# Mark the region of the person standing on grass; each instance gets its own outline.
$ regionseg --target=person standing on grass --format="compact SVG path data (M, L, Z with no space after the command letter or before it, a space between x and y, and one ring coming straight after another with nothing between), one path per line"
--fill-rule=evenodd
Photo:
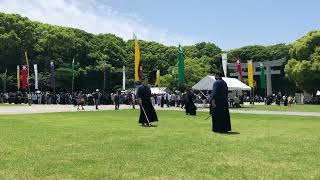
M204 109L206 104L207 98L204 94L203 94L202 93L200 94L201 98L203 104L202 105Z
M132 106L134 110L135 108L136 100L135 95L133 92L131 95L132 101Z
M212 129L214 132L221 133L226 133L231 130L231 126L229 110L228 101L228 88L226 83L222 78L223 74L221 72L217 71L214 75L216 80L213 85L212 91L209 98L209 102L211 103L212 109Z
M116 104L115 103L114 99L115 101L114 97L115 99L115 94L111 93L110 97L111 97L112 104Z
M84 110L84 106L83 108L84 104L84 98L82 92L80 91L77 97L77 101L76 99L77 103L77 110L80 110L80 105L82 108L82 110Z
M98 109L98 107L100 103L100 99L101 95L98 88L97 90L96 88L96 92L94 94L94 101L96 108L97 111Z
M115 110L119 110L120 102L120 94L118 90L114 96L114 98Z
M286 94L283 96L284 106L288 106L288 96Z
M196 109L197 109L194 103L195 98L196 100L196 95L195 97L194 93L191 88L189 88L187 89L186 98L185 96L186 100L185 105L186 115L190 115L195 116L196 114Z
M153 108L155 105L155 100L153 95L151 95L151 101Z
M161 95L157 95L157 105L160 106L161 104Z
M176 103L176 107L179 107L181 103L181 96L179 92L176 97L177 101Z
M128 95L127 93L127 98L129 106L129 109L132 105L132 100L133 102L132 97L130 92Z
M175 107L176 103L176 95L173 93L171 96L171 106L174 107Z
M158 118L154 108L152 105L151 98L151 92L150 88L148 84L148 78L143 78L142 81L142 85L139 86L137 92L137 96L140 107L140 112L139 123L143 126L151 126L153 125L149 123L153 122L158 121Z
M129 108L132 106L133 109L135 109L135 98L133 93L129 93L128 96Z
M181 102L181 109L183 109L186 103L187 99L186 100L187 96L186 98L186 93L185 91L182 95Z
M291 107L293 103L293 99L291 95L289 95L288 98L288 106Z

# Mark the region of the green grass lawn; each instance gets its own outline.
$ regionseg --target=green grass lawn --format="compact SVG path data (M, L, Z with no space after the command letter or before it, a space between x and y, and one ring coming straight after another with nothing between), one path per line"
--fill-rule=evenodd
M160 121L157 127L145 128L137 124L138 111L126 110L122 111L112 111L21 115L12 115L0 116L0 179L320 179L320 160L320 118L312 117L279 116L263 115L232 114L232 130L241 134L225 135L211 133L211 120L204 121L208 113L201 113L196 117L186 117L183 112L165 111L158 111Z
M241 110L260 110L277 111L288 111L305 112L320 112L320 105L305 105L299 104L290 107L281 105L282 106L272 105L267 106L263 105L248 106L244 106Z
M26 106L26 104L1 104L0 102L0 107L7 106Z

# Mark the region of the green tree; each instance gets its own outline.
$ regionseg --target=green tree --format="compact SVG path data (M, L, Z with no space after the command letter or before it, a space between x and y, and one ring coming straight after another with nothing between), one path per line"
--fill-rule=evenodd
M282 44L275 44L277 45L266 46L256 45L250 46L246 46L241 48L233 49L228 52L228 58L230 62L236 62L237 59L240 58L242 62L246 62L248 60L253 60L253 62L257 62L270 61L279 59L284 58L289 59L290 55L289 53L290 45Z
M8 68L9 70L14 68L19 61L20 56L19 51L17 51L21 46L21 40L14 31L4 32L2 34L0 29L0 66Z
M213 57L218 54L221 53L221 49L213 43L203 42L199 43L198 43L192 46L187 46L183 47L184 53L184 54L186 57L195 58L201 58L202 56Z
M192 58L188 58L186 59L185 60L185 71L186 87L180 87L179 91L180 90L183 90L187 87L191 87L199 81L204 77L210 73L210 67L205 64L201 58L197 58L191 59ZM161 86L166 86L173 90L179 89L178 88L178 67L177 65L175 66L171 66L169 69L170 74L167 74L161 77Z
M290 51L291 58L285 68L286 76L291 80L295 82L299 88L306 91L310 93L314 93L320 89L320 35L320 31L312 31L307 34L299 39L295 42L294 42Z
M13 87L13 80L14 80L13 76L9 75L5 73L0 73L0 92L7 92L12 91Z

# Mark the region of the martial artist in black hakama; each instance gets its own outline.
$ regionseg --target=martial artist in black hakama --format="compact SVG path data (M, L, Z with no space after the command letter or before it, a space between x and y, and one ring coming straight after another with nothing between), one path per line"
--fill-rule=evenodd
M154 108L152 105L151 100L151 90L149 86L148 85L148 79L144 79L143 81L144 81L142 85L139 86L137 92L137 96L139 101L140 107L140 114L139 123L143 124L141 125L146 125L148 126L152 124L149 124L148 123L147 119L145 115L146 112L147 118L148 116L149 123L153 122L158 121L158 118ZM145 111L145 112L145 114L142 108L143 107Z
M194 101L196 98L196 97L191 90L188 90L185 99L186 97L185 102L186 115L196 115L196 107L194 103Z
M216 81L214 82L212 91L210 95L209 102L213 103L212 104L212 130L215 132L221 133L225 133L229 131L231 131L231 126L229 110L228 101L228 88L226 83L222 78L221 79L222 75L221 73L216 73L215 76Z

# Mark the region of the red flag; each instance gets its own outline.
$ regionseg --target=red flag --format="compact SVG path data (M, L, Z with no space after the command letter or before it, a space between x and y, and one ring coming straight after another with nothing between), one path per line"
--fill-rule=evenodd
M240 61L240 59L238 59L237 62L237 67L239 75L239 79L242 83L242 69Z
M23 65L22 68L22 89L26 90L27 76L27 69L26 65Z

